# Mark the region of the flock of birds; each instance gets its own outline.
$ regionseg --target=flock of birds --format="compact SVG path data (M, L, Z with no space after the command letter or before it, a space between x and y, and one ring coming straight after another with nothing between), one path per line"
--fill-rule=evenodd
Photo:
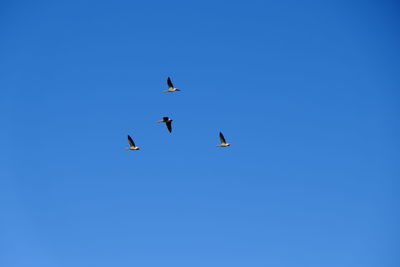
M173 120L168 117L163 117L162 120L156 121L159 123L165 123L167 128L170 133L172 132L172 122ZM162 92L168 93L175 92L181 90L179 88L175 88L170 78L168 76L167 81L168 89ZM140 147L136 146L136 145L130 135L127 136L128 139L129 147L125 148L128 150L140 150ZM219 131L220 144L217 145L217 147L226 147L230 146L230 144L226 142L224 135L220 132Z

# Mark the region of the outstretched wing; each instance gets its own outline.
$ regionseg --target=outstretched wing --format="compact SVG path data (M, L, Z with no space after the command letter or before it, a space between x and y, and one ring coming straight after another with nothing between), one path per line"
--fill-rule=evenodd
M166 125L170 133L172 132L172 121L168 121L167 120Z
M169 76L167 80L168 88L174 88L174 87L170 78Z
M131 147L135 147L135 144L131 137L129 135L127 136L129 144Z
M222 133L221 131L219 134L219 136L221 143L226 144L226 141L223 134Z

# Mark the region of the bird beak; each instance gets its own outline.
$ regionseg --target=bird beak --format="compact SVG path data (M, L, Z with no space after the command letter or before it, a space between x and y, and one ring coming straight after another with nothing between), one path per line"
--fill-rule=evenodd
M178 88L176 88L176 91L182 91Z
M163 122L164 121L160 120L158 121L156 122L159 123Z

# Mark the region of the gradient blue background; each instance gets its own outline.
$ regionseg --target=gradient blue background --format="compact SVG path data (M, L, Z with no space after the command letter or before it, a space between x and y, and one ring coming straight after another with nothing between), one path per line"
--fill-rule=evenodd
M0 5L0 121L2 125L0 135L0 267L85 267L89 266L192 267L248 266L257 267L396 267L400 265L399 169L400 143L399 107L400 63L399 5L394 1L207 1L3 1ZM155 124L163 115L174 118L174 134L169 134L163 125ZM182 91L174 94L163 94L168 75ZM125 151L127 133L132 135L142 151ZM233 145L226 149L216 148L220 129Z

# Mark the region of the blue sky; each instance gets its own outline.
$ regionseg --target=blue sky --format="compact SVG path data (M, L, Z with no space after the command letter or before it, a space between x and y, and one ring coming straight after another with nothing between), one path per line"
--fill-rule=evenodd
M1 139L0 198L0 265L7 267L167 266L176 267L264 266L285 267L393 267L399 264L399 135L400 36L399 5L394 1L229 1L10 1L0 3L0 105ZM174 94L163 94L168 75L182 91ZM172 135L156 122L164 116L174 119ZM141 151L125 151L127 133L133 136ZM233 146L225 149L216 148L219 130Z

